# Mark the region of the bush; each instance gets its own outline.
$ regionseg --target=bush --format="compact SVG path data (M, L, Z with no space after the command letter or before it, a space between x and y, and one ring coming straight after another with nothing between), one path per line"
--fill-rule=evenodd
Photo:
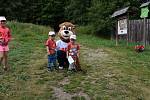
M81 26L77 28L77 33L88 34L93 34L94 32L94 28L92 26L88 25L89 26Z

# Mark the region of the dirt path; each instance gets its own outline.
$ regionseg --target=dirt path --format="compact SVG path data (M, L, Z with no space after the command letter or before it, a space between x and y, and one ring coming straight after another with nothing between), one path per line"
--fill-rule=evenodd
M89 96L85 93L84 93L81 91L78 93L71 94L64 92L62 88L52 87L54 91L55 94L54 95L57 99L58 100L70 100L74 97L84 97L85 99L86 100L91 100Z
M80 53L82 54L80 55L83 62L86 62L87 65L92 65L90 66L96 65L94 66L99 66L99 64L105 60L107 58L108 54L103 51L103 49L94 49L88 48L84 46L82 46L81 49ZM84 97L85 100L91 100L90 96L82 91L79 91L75 93L72 93L72 94L64 92L63 88L61 87L57 88L59 87L52 87L54 91L54 95L52 96L54 96L58 99L56 100L70 100L74 97ZM64 79L59 82L59 85L63 86L71 83L70 82L70 81L68 77L65 77Z
M106 52L105 53L103 49L96 49L88 48L84 46L80 47L82 48L80 52L81 52L81 54L83 61L84 61L88 64L97 66L97 63L99 66L100 63L104 61L108 58L108 54Z

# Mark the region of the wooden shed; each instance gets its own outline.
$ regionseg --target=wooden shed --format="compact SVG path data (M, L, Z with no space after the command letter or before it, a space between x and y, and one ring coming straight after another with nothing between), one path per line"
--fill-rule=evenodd
M141 16L138 16L142 18L143 19L129 19L129 17L133 17L134 15L138 13L137 9L129 7L126 7L117 11L114 12L111 17L116 19L117 20L116 29L116 45L118 45L118 42L121 37L122 40L122 38L127 40L127 44L128 46L128 42L134 42L140 44L138 43L142 44L141 43L145 45L150 45L150 19L146 19L145 15L146 16L148 17L149 13L148 14L150 6L149 7L150 3L150 2L146 2L148 3L145 3L140 6L142 8L140 9L144 8L144 13L142 14L142 9L141 11ZM145 13L146 12L148 13Z
M117 19L116 30L117 28L116 33L116 45L118 45L118 43L119 37L123 37L127 38L127 26L128 20L129 16L128 18L129 12L129 8L131 7L126 7L124 8L114 12L111 17L114 18L116 18Z

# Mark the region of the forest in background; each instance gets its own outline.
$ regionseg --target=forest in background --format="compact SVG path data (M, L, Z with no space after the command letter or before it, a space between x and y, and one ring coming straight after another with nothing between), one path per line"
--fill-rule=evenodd
M44 25L48 25L55 29L57 32L58 28L58 24L65 21L70 21L75 24L79 26L84 26L80 29L85 30L87 30L83 33L90 34L94 34L99 35L104 34L108 34L112 33L112 30L114 26L115 20L112 20L111 16L113 12L119 9L123 8L127 6L133 6L137 8L139 11L139 6L143 3L148 1L150 0L10 0L0 0L0 15L6 16L8 20L14 20L20 22L31 23ZM134 15L135 18L139 18L139 14L135 14L137 15Z

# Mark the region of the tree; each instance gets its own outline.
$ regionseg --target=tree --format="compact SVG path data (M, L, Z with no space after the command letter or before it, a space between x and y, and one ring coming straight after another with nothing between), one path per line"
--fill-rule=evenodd
M14 16L18 15L16 14L18 13L14 11L17 9L18 11L18 6L21 6L22 4L20 0L10 0L12 1L8 0L1 0L0 3L0 14L1 16L5 16L9 19L14 19Z
M92 32L99 35L104 34L110 34L113 26L114 26L114 20L111 19L111 16L113 12L119 9L121 9L127 6L139 6L139 2L138 2L135 0L112 0L106 1L96 0L92 0L91 5L91 6L88 11L88 16L89 22L88 20L90 27L91 25L91 29L93 30Z
M90 6L91 0L69 0L67 4L66 3L65 12L65 18L70 20L75 23L79 24L83 24L82 25L87 23L87 14L86 16L87 10Z

